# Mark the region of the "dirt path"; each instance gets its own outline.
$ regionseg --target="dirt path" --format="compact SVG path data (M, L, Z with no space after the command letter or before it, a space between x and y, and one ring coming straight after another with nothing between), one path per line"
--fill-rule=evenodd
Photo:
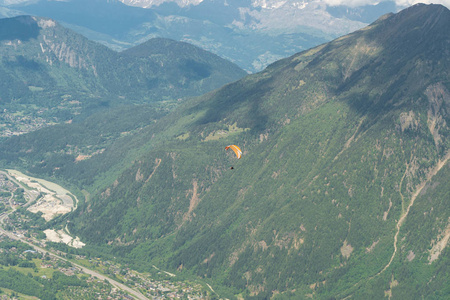
M408 207L404 211L404 197L401 193L401 186L408 170L408 165L405 171L405 173L402 177L400 184L400 194L402 201L402 213L396 225L396 232L394 236L394 251L389 261L386 265L381 271L374 275L366 279L362 279L352 286L354 288L360 285L364 281L366 282L371 280L385 272L389 268L393 261L397 253L398 247L398 238L400 230L408 215L410 210L414 203L417 197L425 186L446 164L450 158L450 151L444 156L443 160L439 160L435 167L431 170L427 177L417 188L415 192L411 195L411 199ZM342 299L347 299L352 297L351 294Z
M165 271L164 271L160 269L154 265L153 264L153 268L155 268L155 269L164 273L172 277L175 277L176 275L172 273Z
M378 273L370 278L369 280L377 276L382 274L391 264L395 257L398 249L397 242L398 244L398 238L400 231L401 227L408 215L410 210L414 203L417 197L425 186L442 168L447 163L450 158L450 153L449 151L443 160L439 160L435 167L429 172L427 179L420 184L417 188L415 192L412 194L410 202L408 206L401 216L397 223L396 228L396 232L394 236L394 251L387 265ZM402 198L402 209L403 207L403 196L400 189L400 194ZM408 169L404 172L406 173ZM403 182L403 177L402 180Z
M357 137L355 140L355 138L361 127L366 118L367 117L362 117L359 122L352 136L348 139L343 148L335 157L333 161L336 161L344 151L348 149L352 143L357 141L358 139Z

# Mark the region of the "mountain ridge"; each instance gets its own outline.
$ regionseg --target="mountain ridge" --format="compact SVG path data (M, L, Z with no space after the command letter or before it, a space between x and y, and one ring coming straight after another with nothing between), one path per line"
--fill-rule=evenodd
M218 180L221 184L209 186L197 168L189 187L188 181L185 186L187 197L197 205L186 217L190 221L178 228L172 248L176 254L165 259L172 270L194 269L197 275L205 274L209 277L220 276L225 285L232 285L247 290L249 295L267 297L286 283L300 275L294 270L299 269L306 273L298 280L320 287L313 292L322 295L329 289L334 296L347 279L334 280L344 270L351 273L360 263L382 271L391 257L392 237L384 237L396 226L395 215L408 206L408 200L419 182L426 183L426 170L414 171L412 165L415 161L416 143L406 142L407 135L415 132L424 138L420 143L430 153L420 156L435 164L448 150L448 141L445 137L447 128L441 123L442 129L440 136L443 144L441 150L437 148L434 141L429 140L430 135L427 123L417 127L419 112L401 111L398 107L409 107L405 100L423 90L424 82L417 86L416 78L421 78L419 73L405 79L406 70L416 69L416 64L407 63L404 70L397 70L397 76L393 71L400 63L389 68L391 61L381 63L398 49L395 43L381 50L377 47L370 47L362 42L377 31L386 42L382 26L378 22L371 27L320 47L307 51L271 65L262 73L246 78L215 93L218 102L208 103L205 116L196 123L206 129L206 124L223 121L225 117L229 125L236 121L239 128L253 128L260 126L259 143L247 137L243 145L247 158L234 165L235 169L227 178L224 166L213 172L224 173ZM149 160L130 169L127 176L119 178L117 187L111 187L111 195L105 199L113 199L121 192L120 182L129 182L127 177L145 169L153 173L152 180L165 164L170 169L170 162L155 153L151 156L162 160L156 165ZM292 88L271 93L275 99L278 93L287 93L277 105L281 110L271 122L260 121L269 111L267 90L280 86L282 81L264 79L284 74L283 82ZM338 119L347 118L355 128L345 131L348 137L342 141L341 148L328 148L319 145L324 142L336 145L345 135L336 136L324 116L328 116L342 129L347 125ZM393 181L382 184L372 185L371 180L379 181L376 169L386 172L404 158L407 170L399 170L388 176ZM314 101L310 103L294 104L289 99L297 87L313 90ZM436 6L416 6L402 14L388 18L385 22L405 21L402 17L420 14L431 17L423 8L433 7L432 12L436 12ZM336 221L325 222L321 212L333 209L323 202L323 197L327 198L337 208ZM365 99L355 86L367 84L368 77L376 82L371 84L379 86ZM369 138L372 134L379 136L378 140L390 141L381 145L381 159L370 154L375 141ZM139 255L141 247L148 249L153 243L162 247L168 240L158 242L156 234L153 242L141 244L132 250L131 255ZM365 197L375 200L375 189L382 194L390 190L388 199L381 197L380 206L368 202ZM283 280L269 276L276 264L283 270ZM426 37L434 27L427 25L427 18L420 18L425 25L420 37ZM372 173L363 171L366 159L377 164ZM245 104L236 97L240 95L253 110L240 112L239 107ZM385 71L370 77L374 69L366 68L365 64L377 66ZM388 276L382 273L371 281L379 286ZM317 70L330 70L330 65L342 66L329 74L320 74ZM296 139L311 141L313 146L291 144ZM255 95L258 80L264 82L265 91ZM401 55L417 58L416 49L404 46L410 51ZM351 159L353 153L360 153L366 147L367 154L358 157L361 162ZM448 77L445 70L442 76L447 86L440 86L448 96ZM297 84L286 76L288 70L294 74L302 73L302 80L292 74L292 79L296 78ZM401 194L396 194L394 184L402 178ZM253 81L255 89L242 93L238 86L249 87ZM341 100L332 102L334 91L343 95ZM326 87L319 84L321 78L327 78L331 84ZM323 153L333 164L319 158L314 152ZM349 167L360 175L343 175ZM440 41L435 41L436 51L445 49ZM310 213L324 223L318 224L305 213ZM401 137L404 144L400 148L397 141L397 135L407 134ZM296 225L286 220L299 220L299 229L293 231ZM347 53L352 56L335 60L340 53ZM311 125L305 119L313 120L315 115L322 117ZM364 287L362 291L368 291L366 283L358 281L354 283ZM304 163L295 162L295 157L301 153ZM175 158L183 155L181 150L174 148ZM280 133L271 126L280 121ZM329 275L324 277L316 274L328 269ZM261 117L252 120L250 115L259 112ZM446 106L442 106L440 116L446 116ZM337 265L329 257L336 257L341 256ZM439 56L424 58L442 62ZM365 271L360 271L359 276L372 277ZM316 83L306 80L314 73ZM375 55L383 51L388 51L380 59ZM143 201L144 193L138 193L135 197ZM430 79L430 89L439 89ZM301 259L288 253L296 253L307 258ZM283 230L280 222L287 225L291 230ZM313 247L312 241L325 250L319 250ZM419 60L417 65L434 65ZM295 185L300 187L308 193L296 191ZM404 86L410 91L398 88L408 82L412 83ZM230 90L236 90L236 95L230 94L224 98ZM124 236L120 240L129 242L133 240ZM351 283L347 293L354 294ZM301 127L306 134L295 133ZM371 246L376 245L374 251L366 252ZM379 260L384 255L388 258L375 262L375 256ZM352 213L344 207L354 206ZM398 257L392 256L398 268ZM323 134L329 141L318 139ZM275 190L268 190L263 186L272 186ZM332 196L316 196L325 192ZM276 164L280 157L289 157ZM399 288L397 296L406 291ZM280 185L272 184L273 180L280 181ZM344 203L343 210L338 207L340 202ZM303 208L296 207L294 203L302 204ZM320 174L319 169L330 170ZM313 223L321 229L315 231ZM293 200L297 197L310 200ZM153 189L144 185L143 190ZM349 104L349 110L345 108L344 103ZM310 265L308 261L314 261L316 265ZM181 168L178 163L171 167ZM263 147L257 143L270 144ZM174 223L184 224L180 219ZM150 256L159 256L151 251ZM426 104L425 115L429 113ZM365 142L371 145L367 150ZM402 151L408 153L402 158ZM396 35L389 36L395 41ZM331 113L341 110L341 114ZM170 215L173 210L165 210ZM335 232L329 232L330 228L334 228ZM145 255L137 257L145 260ZM289 161L292 166L284 165ZM195 131L189 131L192 137ZM376 132L384 133L380 137ZM390 78L385 83L383 78ZM227 113L227 106L232 109ZM324 131L317 131L322 126ZM361 258L366 263L358 262ZM403 99L397 103L396 98ZM362 297L361 291L356 294ZM239 181L246 182L243 186ZM402 280L406 287L407 281ZM389 137L395 132L395 137ZM209 147L203 142L203 147ZM360 201L367 207L361 206ZM278 204L283 208L277 209ZM359 39L352 38L359 35ZM192 200L195 194L196 201Z
M373 21L378 14L396 10L395 4L383 2L375 6L369 6L352 9L348 7L329 7L324 2L292 1L284 2L272 9L259 3L252 6L252 1L232 1L220 2L208 0L195 5L180 7L175 2L167 2L147 9L128 6L119 1L91 0L75 1L42 1L5 5L12 15L12 9L20 10L22 14L27 14L50 17L94 40L120 51L143 42L154 37L164 37L191 43L238 64L242 68L250 72L260 71L269 63L325 42L344 34L362 27Z

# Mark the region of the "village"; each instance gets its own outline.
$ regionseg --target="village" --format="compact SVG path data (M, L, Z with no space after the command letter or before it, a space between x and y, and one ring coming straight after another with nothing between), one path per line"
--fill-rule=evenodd
M52 229L48 228L44 231L38 230L44 228L46 223L55 216L72 211L76 205L72 199L73 195L59 187L52 185L50 190L42 183L51 184L44 181L39 181L34 178L28 178L18 171L0 172L0 239L0 269L13 268L31 276L38 276L43 279L50 279L55 272L60 272L67 276L75 276L85 283L78 286L68 286L62 293L71 293L71 299L85 299L89 298L106 299L135 299L130 293L114 285L114 282L118 282L140 293L149 299L209 299L211 291L206 284L183 280L178 280L174 274L160 270L155 266L151 267L148 273L141 273L108 259L81 254L80 249L85 245L76 237L71 237L66 229ZM20 252L17 247L1 247L12 243L17 243L27 250ZM8 265L2 257L15 257L16 264ZM91 273L104 275L104 280L100 279ZM57 213L53 214L49 208L56 209ZM0 300L5 295L0 292ZM42 252L35 250L39 248Z
M0 126L0 138L14 136L23 134L34 131L47 126L54 124L39 116L35 117L18 112L14 113L11 112L6 109L4 109L0 116L2 126ZM44 111L37 111L38 115Z
M189 283L173 280L173 278L163 272L157 272L157 277L167 277L167 279L154 280L147 274L143 274L123 267L119 264L108 261L104 261L99 258L87 258L81 255L68 255L60 251L54 251L59 256L71 259L65 260L52 255L42 254L34 250L30 249L23 251L19 250L20 246L7 248L1 246L10 244L14 241L5 236L0 236L0 269L7 267L2 265L5 261L4 257L14 258L16 265L12 267L26 274L32 274L32 276L38 276L43 279L50 279L55 272L60 272L65 275L71 277L75 276L85 283L74 286L69 286L62 293L70 293L72 299L87 299L93 297L100 299L135 299L122 290L109 283L107 280L103 280L85 273L78 265L79 263L104 274L137 290L150 299L205 299L206 294L201 285L197 283Z

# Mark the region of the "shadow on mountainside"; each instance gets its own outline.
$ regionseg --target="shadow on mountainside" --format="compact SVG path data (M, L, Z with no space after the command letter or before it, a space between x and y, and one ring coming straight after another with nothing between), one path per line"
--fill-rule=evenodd
M29 16L18 16L20 17L1 19L0 22L0 41L9 40L16 40L27 41L34 38L37 38L40 32L40 28L36 21L33 17Z
M227 86L217 91L215 95L211 97L211 101L196 106L191 109L190 113L196 110L207 108L204 116L197 121L197 125L203 125L210 123L218 122L225 119L231 124L237 122L239 127L250 128L257 131L265 129L269 120L268 113L264 110L262 106L264 102L263 98L268 94L271 88L268 80L259 81L257 87L249 88L242 81L238 81Z

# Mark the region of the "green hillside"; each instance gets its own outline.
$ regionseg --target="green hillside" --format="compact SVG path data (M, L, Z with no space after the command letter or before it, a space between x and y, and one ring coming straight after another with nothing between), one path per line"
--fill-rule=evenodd
M198 276L211 283L221 297L253 299L383 299L444 299L450 295L448 284L450 253L447 246L450 235L449 177L450 71L450 11L441 5L416 5L393 15L386 15L368 27L323 45L274 63L261 73L251 75L198 98L187 101L165 116L146 122L143 114L136 114L139 126L124 121L108 132L115 137L103 146L104 150L81 161L76 161L77 153L61 153L55 150L64 148L64 143L54 149L36 145L32 140L37 134L54 135L57 141L64 140L52 130L76 128L69 124L10 139L0 146L1 157L12 157L2 162L16 164L35 173L72 183L91 195L71 217L70 230L88 243L98 246L138 268L145 269L154 264L182 274ZM76 126L95 137L93 124L106 118L101 115ZM223 149L230 144L238 144L244 152L240 160ZM157 116L158 111L150 110L145 114ZM123 129L129 134L117 136Z

